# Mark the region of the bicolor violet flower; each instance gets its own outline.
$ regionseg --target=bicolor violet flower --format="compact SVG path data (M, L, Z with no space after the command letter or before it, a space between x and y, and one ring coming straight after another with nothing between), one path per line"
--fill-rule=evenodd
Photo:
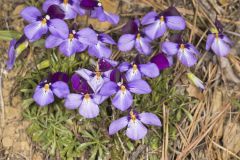
M223 33L223 29L219 21L216 20L216 24L215 22L216 28L212 28L210 31L210 33L207 38L206 47L207 52L211 48L215 54L222 57L228 55L230 51L233 44L231 40L224 34Z
M104 83L110 80L110 75L112 71L112 68L116 66L118 63L118 62L106 59L100 59L98 63L94 71L93 71L86 69L80 69L77 71L75 72L78 74L88 82L88 83L95 93L99 93L98 92L101 88Z
M89 55L94 56L92 57L103 58L108 58L110 57L112 53L111 49L107 47L107 44L114 45L116 45L115 41L108 35L103 33L99 33L95 32L96 35L93 37L88 37L89 39L97 37L97 42L95 44L91 45L89 45L88 51Z
M30 6L32 7L27 7L21 12L21 16L27 21L31 24L27 25L24 29L24 32L26 36L29 40L31 42L38 40L45 34L49 31L54 35L58 35L59 36L64 37L68 35L67 30L68 32L68 27L66 23L62 20L65 16L64 12L59 6L55 5L51 5L48 9L46 13L42 15L42 14L36 7Z
M81 0L80 5L80 7L86 10L89 10L90 12L90 14L92 18L96 18L100 20L99 21L103 22L107 21L114 25L118 24L119 20L119 16L115 14L109 13L104 10L104 6L102 4L100 0Z
M162 51L168 55L168 56L172 56L177 54L178 58L184 66L190 67L194 65L197 61L197 55L199 55L199 53L197 49L191 44L190 43L186 43L180 42L181 43L167 42L163 42L162 47Z
M124 111L128 109L132 104L133 102L133 98L131 93L140 94L149 94L151 91L151 89L149 85L146 81L140 79L131 81L130 82L126 81L123 75L121 75L120 71L116 69L112 71L110 75L110 81L104 83L99 93L100 95L105 96L110 96L115 95L112 100L112 104L118 109L122 111Z
M175 7L169 7L168 9L159 14L154 11L150 12L143 17L141 22L142 24L147 26L144 28L144 32L147 36L153 40L162 36L167 30L167 28L174 30L184 30L186 26L185 20L184 19L180 14Z
M51 77L48 79L39 83L36 88L33 97L34 101L41 107L45 106L54 102L54 95L58 97L59 98L65 98L70 92L67 82L62 81L65 80L65 75L62 75L65 73L58 72L51 76L56 77L52 79Z
M7 70L11 70L13 68L15 61L16 57L18 56L28 47L29 43L25 35L24 35L18 40L14 40L16 39L11 40L10 43L8 51L8 57L7 66Z
M192 73L187 73L187 77L190 79L193 84L203 90L205 89L203 82L197 77Z
M163 53L158 53L158 54L153 57L152 56L151 62L157 65L157 66L159 70L160 71L165 70L163 69L169 68L171 63L169 62L172 62L170 58L169 58Z
M72 19L76 18L78 12L81 16L82 15L86 12L84 10L79 7L80 3L79 0L47 0L43 3L43 7L42 7L44 12L47 12L48 8L52 5L57 5L64 11L65 15L64 19Z
M104 97L94 93L93 92L91 88L88 84L83 78L79 77L79 75L75 74L72 77L71 81L72 83L73 89L78 92L78 94L74 93L69 94L66 98L65 100L65 104L64 104L67 109L79 109L79 114L86 118L93 118L99 115L100 110L99 109L99 104L100 104L108 97Z
M64 55L69 57L70 56L78 52L80 52L84 51L87 47L88 42L87 44L85 40L84 42L85 44L81 43L80 41L82 32L85 32L83 31L76 32L75 30L71 30L70 33L68 28L67 30L65 31L69 33L68 35L64 35L64 37L62 37L58 35L52 35L48 36L48 37L45 42L45 47L48 48L53 48L59 46L59 48L60 52L64 54Z
M151 41L146 35L145 33L141 31L140 26L141 28L140 23L138 19L136 19L128 22L123 29L124 35L121 36L118 42L118 47L121 51L125 52L129 51L135 47L137 51L141 54L149 55L152 51L150 43Z
M126 72L125 76L126 76L127 81L137 80L142 78L144 76L151 78L157 78L155 77L159 76L159 72L158 68L156 64L150 62L146 63L144 63L142 58L138 55L135 59L133 63L124 62L119 65L118 69L122 72Z
M109 134L112 135L119 131L127 126L126 134L127 136L128 137L133 140L138 140L144 138L147 133L147 128L143 125L146 124L144 125L162 126L160 119L154 114L146 112L139 114L135 111L131 110L128 115L128 116L123 117L114 121L110 124L109 130Z

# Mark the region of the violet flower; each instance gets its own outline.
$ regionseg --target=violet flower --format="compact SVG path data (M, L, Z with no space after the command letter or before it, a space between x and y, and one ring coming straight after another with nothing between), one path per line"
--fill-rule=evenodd
M125 33L125 34L121 36L118 42L118 47L120 51L126 52L132 50L134 46L140 54L150 55L152 51L150 43L151 41L146 35L146 34L141 31L140 26L141 28L140 23L138 19L134 20L132 20L127 23L123 29L123 30Z
M149 63L144 63L142 58L138 55L135 59L133 63L125 62L121 63L118 68L121 72L126 72L125 76L126 76L127 81L137 80L142 78L144 76L151 78L155 78L159 76L159 71L157 65L155 63L147 62Z
M118 63L118 62L106 59L100 59L98 63L94 71L93 71L86 69L80 69L77 71L75 72L78 74L88 82L89 86L93 89L94 93L98 93L104 83L110 80L110 75L112 71L112 68L116 66Z
M124 76L121 74L119 70L116 69L112 71L112 72L110 75L110 81L104 83L99 93L100 95L105 96L110 96L115 95L112 100L112 104L118 109L122 111L124 111L128 109L132 104L133 102L133 98L131 93L140 94L149 94L151 91L151 89L149 85L146 81L140 79L138 80L134 80L129 82L125 80Z
M161 71L165 69L170 67L172 63L172 56L167 56L163 53L158 53L158 54L153 57L152 56L151 62L157 65L157 66L160 72Z
M88 84L83 78L79 77L79 75L75 74L72 77L71 81L72 83L73 89L78 92L78 94L74 93L69 94L66 98L65 100L65 104L64 104L67 109L77 109L78 107L79 113L79 114L86 118L93 118L99 115L99 104L100 104L108 97L104 97L94 93L91 88Z
M47 12L48 8L52 5L57 5L64 11L65 15L64 19L72 19L76 18L78 12L81 16L82 15L85 13L85 10L84 10L79 7L80 3L79 0L47 0L43 3L43 7L42 7L44 12Z
M41 107L45 106L54 102L54 95L58 97L59 98L64 98L70 93L68 85L66 81L66 78L63 78L67 75L62 75L65 73L58 72L50 76L50 78L39 83L36 88L33 97L34 101ZM55 77L56 78L51 78L51 77Z
M68 35L64 35L64 37L62 37L58 35L53 35L53 34L48 37L45 42L45 47L48 48L54 48L58 46L59 46L59 48L60 52L64 54L64 55L69 57L70 56L78 52L82 52L83 51L87 48L87 44L85 40L84 43L86 44L81 43L79 39L80 39L82 32L83 31L76 32L76 30L71 30L70 33L68 28L67 30L65 31L69 33Z
M215 22L216 28L212 28L210 31L210 33L207 38L206 47L207 52L211 48L215 54L222 57L228 55L230 53L231 47L233 44L231 40L224 34L223 33L223 28L219 21L216 20L216 24Z
M47 12L42 15L42 14L36 7L30 6L32 7L27 7L21 12L21 16L27 21L31 24L28 25L24 28L24 32L26 36L30 41L31 42L38 40L45 34L49 31L48 30L54 35L59 35L57 36L66 37L64 36L68 35L67 30L68 27L66 23L62 20L60 19L63 19L65 15L63 10L59 8L60 7L56 5L52 5L48 8Z
M114 25L118 24L119 20L119 16L115 14L109 13L104 10L104 6L102 4L100 0L81 0L80 5L80 7L86 10L89 10L90 12L90 14L92 18L96 18L100 21L103 22L107 21Z
M143 125L146 124L144 125L162 126L160 119L154 114L152 113L144 112L140 114L139 114L135 111L131 110L128 115L121 118L113 121L110 125L109 130L109 134L112 135L119 131L127 126L126 134L127 136L128 137L133 140L138 140L144 138L147 133L147 128Z
M17 56L18 56L28 47L29 43L25 35L24 35L18 40L14 40L16 39L11 40L10 43L8 51L8 60L6 66L7 64L7 70L11 70L13 67Z
M168 56L172 56L177 54L178 58L184 66L190 67L194 65L197 61L197 55L199 55L199 53L198 51L192 44L188 43L184 43L181 41L180 41L176 43L172 42L163 42L162 45L162 51L168 55Z
M143 17L141 22L142 24L147 26L144 29L144 33L148 36L153 40L162 36L167 30L167 28L174 30L184 30L186 26L185 20L184 19L176 9L175 7L169 7L168 9L159 14L154 11L150 12Z

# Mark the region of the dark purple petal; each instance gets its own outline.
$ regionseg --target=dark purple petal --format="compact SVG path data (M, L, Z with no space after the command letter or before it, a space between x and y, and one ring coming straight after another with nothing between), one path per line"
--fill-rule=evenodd
M151 59L152 64L153 63L155 63L160 71L165 69L169 67L169 65L170 67L169 62L167 58L163 53L160 53L156 55Z
M67 39L69 35L69 31L68 26L63 20L59 19L52 19L48 22L50 22L49 26L49 30L52 34L56 36L61 37L64 39Z
M156 17L159 15L154 11L152 11L148 13L142 18L141 23L143 25L148 25L154 23L156 21Z
M83 94L89 93L93 93L92 89L90 87L87 82L87 81L82 78L77 74L74 74L71 79L72 87L75 92L80 93L85 93Z
M118 69L114 69L111 73L110 76L110 80L116 83L120 82L122 80L122 76L120 71Z
M45 13L47 13L48 8L52 5L59 5L60 4L60 0L46 0L43 4L42 8Z
M62 81L66 83L68 83L69 79L68 75L66 73L62 72L57 72L51 75L50 76L50 82L53 83L57 82L58 81Z
M64 19L65 15L64 11L57 5L51 5L47 10L47 15L49 15L51 19L56 19L54 18L59 19Z
M147 112L139 114L139 118L141 122L148 125L161 126L162 126L160 119L154 114L150 113L145 113Z
M30 42L33 42L39 40L42 36L42 35L47 33L48 29L47 25L45 24L43 25L41 21L38 21L34 22L28 25L24 28L24 32L27 38L28 38Z
M136 80L132 81L128 83L128 87L130 91L131 92L137 94L147 94L151 93L152 90L151 89L149 85L146 81L142 80Z
M208 51L210 49L215 38L214 34L210 34L207 36L206 49Z
M52 35L48 36L45 42L45 47L48 48L54 48L58 46L64 41L61 37Z
M79 110L79 114L86 118L94 118L98 116L99 114L99 108L97 104L90 98L84 98L81 105L80 106Z
M122 29L123 34L137 34L139 30L138 29L138 23L136 23L136 20L130 20Z
M49 89L45 90L45 89L39 86L38 85L34 93L33 98L36 103L40 106L42 107L52 103L54 102L54 96L52 91L50 90L52 89Z
M117 63L119 62L115 61L109 59L104 58L100 59L98 63L99 67L99 69L101 72L110 71L108 70L113 69L113 67L115 67L119 64Z
M37 21L38 17L41 17L42 15L40 11L35 7L27 7L23 9L20 14L21 14L21 17L24 17L22 18L30 23L34 23L33 22Z
M133 98L130 92L126 89L124 90L119 90L116 94L112 100L112 104L118 109L122 111L124 111L128 109L132 104L133 102Z
M136 119L135 121L131 120L128 125L127 132L126 130L126 134L130 139L134 140L138 140L144 138L144 137L147 133L147 128L141 123L142 122Z
M219 32L222 32L223 30L223 26L220 21L216 20L218 19L216 17L215 24L215 25Z
M146 64L140 64L139 67L140 72L147 77L151 78L155 78L159 76L159 70L156 64L152 63L148 63Z
M68 84L62 81L58 81L52 84L52 90L55 95L59 98L66 98L67 96L70 92L68 85Z
M81 8L89 10L93 10L94 8L98 6L98 1L96 0L82 0L80 3Z
M177 54L179 47L178 49L178 44L177 43L169 42L163 42L162 45L162 51L168 55L172 55L170 56Z
M119 40L118 43L118 49L124 52L129 51L134 47L136 38L136 35L132 34L124 34L126 35L122 35Z
M175 7L169 7L169 8L164 11L163 11L162 15L166 16L164 17L169 16L181 16L181 15L177 10Z
M79 108L82 102L82 100L83 96L79 94L70 94L66 97L64 105L67 109L75 109Z
M104 83L99 93L101 95L106 96L110 96L114 94L118 91L118 87L117 84L111 81L107 81L109 82Z
M11 70L13 68L15 61L16 58L15 45L17 41L14 39L15 40L11 40L10 43L8 51L8 57L7 66L7 70Z
M109 135L112 135L116 133L120 130L127 126L128 124L128 117L126 116L124 117L123 117L119 119L112 121L109 127Z
M166 23L167 27L173 30L184 30L186 27L186 23L184 19L185 18L183 18L180 16L170 16L166 17Z

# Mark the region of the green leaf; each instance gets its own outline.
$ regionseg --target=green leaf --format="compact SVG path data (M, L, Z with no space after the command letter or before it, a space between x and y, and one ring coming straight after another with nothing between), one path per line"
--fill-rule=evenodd
M0 30L0 40L4 40L9 41L13 39L17 39L21 37L21 34L15 31Z
M50 65L49 60L45 60L43 61L37 65L37 68L40 70L48 68Z

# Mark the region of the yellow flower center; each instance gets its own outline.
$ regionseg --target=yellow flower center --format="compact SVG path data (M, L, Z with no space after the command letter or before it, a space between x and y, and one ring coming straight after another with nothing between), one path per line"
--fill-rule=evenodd
M164 22L164 16L161 16L160 19L161 22Z
M63 2L66 6L68 4L68 0L64 0Z
M45 84L44 86L44 90L47 92L50 88L50 85L49 84Z
M122 86L120 87L122 92L126 91L126 87L124 85L120 85Z
M98 80L101 76L101 72L99 71L95 71L95 73L97 77Z
M89 94L85 94L84 97L84 99L89 100L90 99L90 95Z
M220 38L219 37L219 33L216 33L216 39Z
M180 47L183 51L185 49L185 45L183 44L181 44Z
M136 116L133 111L130 111L130 114L131 120L135 121L136 120Z
M138 68L136 64L134 64L133 66L133 70L135 73L138 69Z
M69 39L72 41L74 39L74 35L72 34L73 33L69 34Z
M139 32L137 35L137 39L140 39L141 38L141 34Z
M43 26L44 25L47 23L47 19L45 18L43 18L41 22Z

